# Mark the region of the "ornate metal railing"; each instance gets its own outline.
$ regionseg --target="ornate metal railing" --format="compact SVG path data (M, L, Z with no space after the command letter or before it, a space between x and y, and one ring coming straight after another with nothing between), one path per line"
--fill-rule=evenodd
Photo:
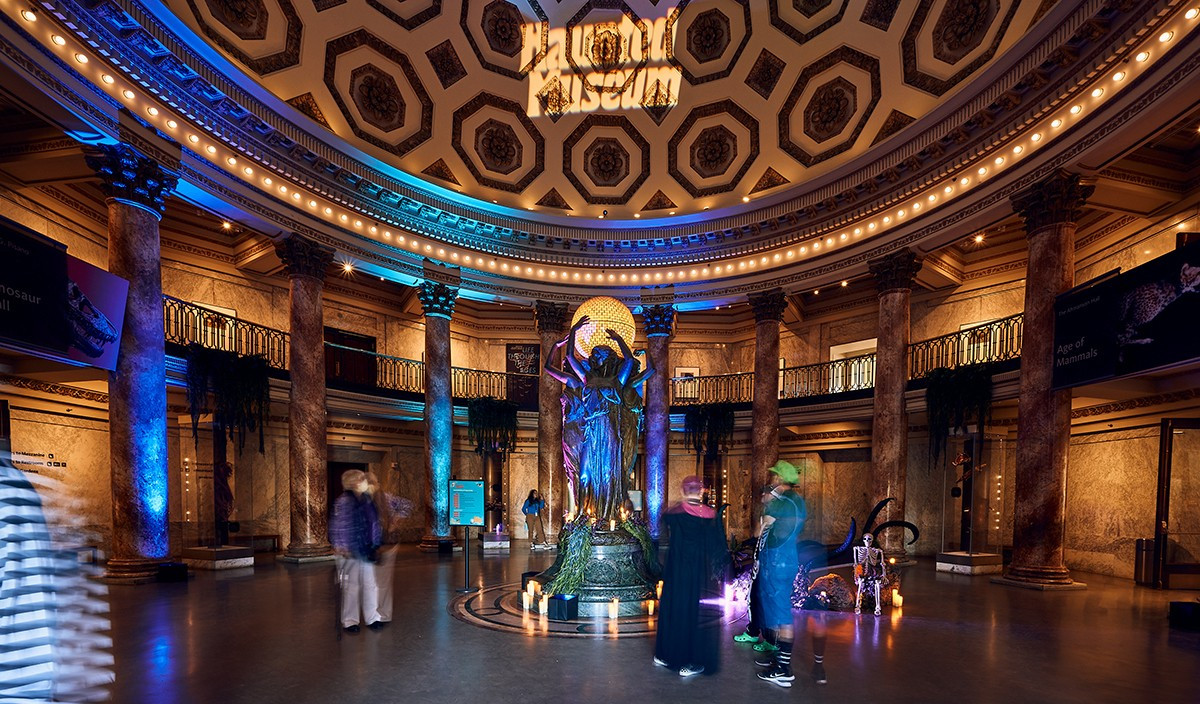
M424 389L424 365L419 361L402 358L325 342L327 377L331 380L339 380L358 385L405 392L421 393Z
M1023 325L1023 314L1012 316L949 334L917 342L910 345L909 354L909 379L918 379L926 375L930 370L942 367L953 368L958 366L1016 359L1020 357L1022 345Z
M536 405L538 374L520 374L453 367L451 371L451 382L452 396L456 398L474 398L489 397L524 402L531 400Z
M288 333L253 323L168 296L163 295L165 342L184 345L195 343L207 348L229 351L242 355L256 355L264 357L273 369L286 369L288 356Z
M875 381L876 355L872 353L864 355L797 367L786 368L780 371L780 399L800 398L870 389L874 387Z
M747 403L753 400L753 372L736 373L710 376L681 377L671 378L671 405L688 405L718 403Z

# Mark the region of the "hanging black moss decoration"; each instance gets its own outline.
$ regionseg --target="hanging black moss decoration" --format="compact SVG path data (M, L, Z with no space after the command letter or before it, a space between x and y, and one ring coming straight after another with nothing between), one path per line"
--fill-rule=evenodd
M269 363L261 356L241 356L233 352L207 348L197 344L190 344L186 349L187 372L187 395L194 439L198 447L198 427L200 415L212 413L215 427L228 432L230 439L237 440L239 452L243 449L247 432L258 431L260 454L265 448L264 430L270 408L269 389Z
M976 364L950 368L936 368L926 374L926 402L929 430L929 450L931 463L936 464L945 448L947 437L953 431L966 432L968 424L976 423L981 430L989 420L992 400L992 366L988 364Z
M517 419L518 403L489 397L483 397L468 401L468 439L476 444L475 451L480 454L497 453L503 458L515 448L517 440Z
M685 409L684 427L686 440L693 448L697 455L702 455L709 461L716 460L723 446L727 445L733 434L735 416L733 403L715 403L689 406Z

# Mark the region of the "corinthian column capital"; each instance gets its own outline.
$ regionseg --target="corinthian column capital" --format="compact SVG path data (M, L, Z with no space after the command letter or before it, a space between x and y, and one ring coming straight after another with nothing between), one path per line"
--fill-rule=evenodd
M95 145L86 149L84 153L86 163L101 178L101 189L109 199L125 202L150 212L160 219L165 209L165 201L177 184L178 176L175 172L162 167L158 162L143 156L126 143Z
M566 303L558 303L549 301L539 300L535 304L535 315L537 330L542 333L561 334L565 329L568 316L568 307Z
M289 278L305 277L323 280L334 255L334 250L295 233L274 241L277 254L285 266Z
M788 303L782 289L776 288L765 291L749 294L748 299L753 311L756 322L767 322L771 321L782 322L784 312Z
M893 290L910 290L921 266L921 260L915 253L908 250L904 250L872 261L868 263L869 270L875 281L878 292L882 293Z
M419 285L418 296L421 302L425 316L430 317L440 317L448 320L452 317L459 289L434 280L426 280Z
M647 337L668 337L672 335L675 312L674 306L669 304L662 304L658 305L643 305L642 310L643 326Z
M1026 190L1013 196L1011 200L1014 211L1022 217L1025 222L1027 236L1035 234L1047 227L1052 225L1077 222L1088 197L1094 192L1095 188L1090 179L1086 180L1078 174L1060 170Z

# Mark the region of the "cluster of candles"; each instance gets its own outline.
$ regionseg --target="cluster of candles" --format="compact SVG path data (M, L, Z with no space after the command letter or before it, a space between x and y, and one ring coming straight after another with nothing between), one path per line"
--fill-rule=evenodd
M897 608L902 607L903 603L903 598L900 594L898 589L892 589L892 605Z
M526 589L521 593L522 607L525 612L534 611L533 606L536 599L537 607L536 612L542 615L548 615L548 604L549 596L542 593L542 588L539 582L531 580L526 585ZM654 599L646 599L647 615L654 616L657 602L661 597L663 582L659 581L656 585L656 594ZM608 615L610 619L617 619L619 615L620 603L619 598L613 598L608 606Z

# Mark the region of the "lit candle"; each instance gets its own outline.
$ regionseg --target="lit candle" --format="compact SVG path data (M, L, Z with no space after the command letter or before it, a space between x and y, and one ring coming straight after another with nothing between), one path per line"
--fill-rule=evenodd
M531 605L532 597L531 593L527 592L522 592L522 598L523 610L527 613L530 609Z
M898 588L893 588L891 591L891 595L894 602L897 597L899 596L899 592Z
M663 582L661 580L657 582L656 589L656 598L661 599L662 590L663 586Z
M889 563L894 565L896 562L896 558L894 557L890 558L889 559Z
M544 594L540 597L539 608L539 612L544 615L548 615L548 596Z
M526 589L526 593L531 596L534 594L538 584L536 581L531 580L527 582Z
M648 615L653 616L655 609L655 600L647 600Z
M898 608L903 606L903 596L896 594L893 599L893 605Z
M609 606L609 619L615 619L618 617L619 605L619 598L614 598Z
M610 531L615 531L616 525L616 523L615 519L610 519Z

